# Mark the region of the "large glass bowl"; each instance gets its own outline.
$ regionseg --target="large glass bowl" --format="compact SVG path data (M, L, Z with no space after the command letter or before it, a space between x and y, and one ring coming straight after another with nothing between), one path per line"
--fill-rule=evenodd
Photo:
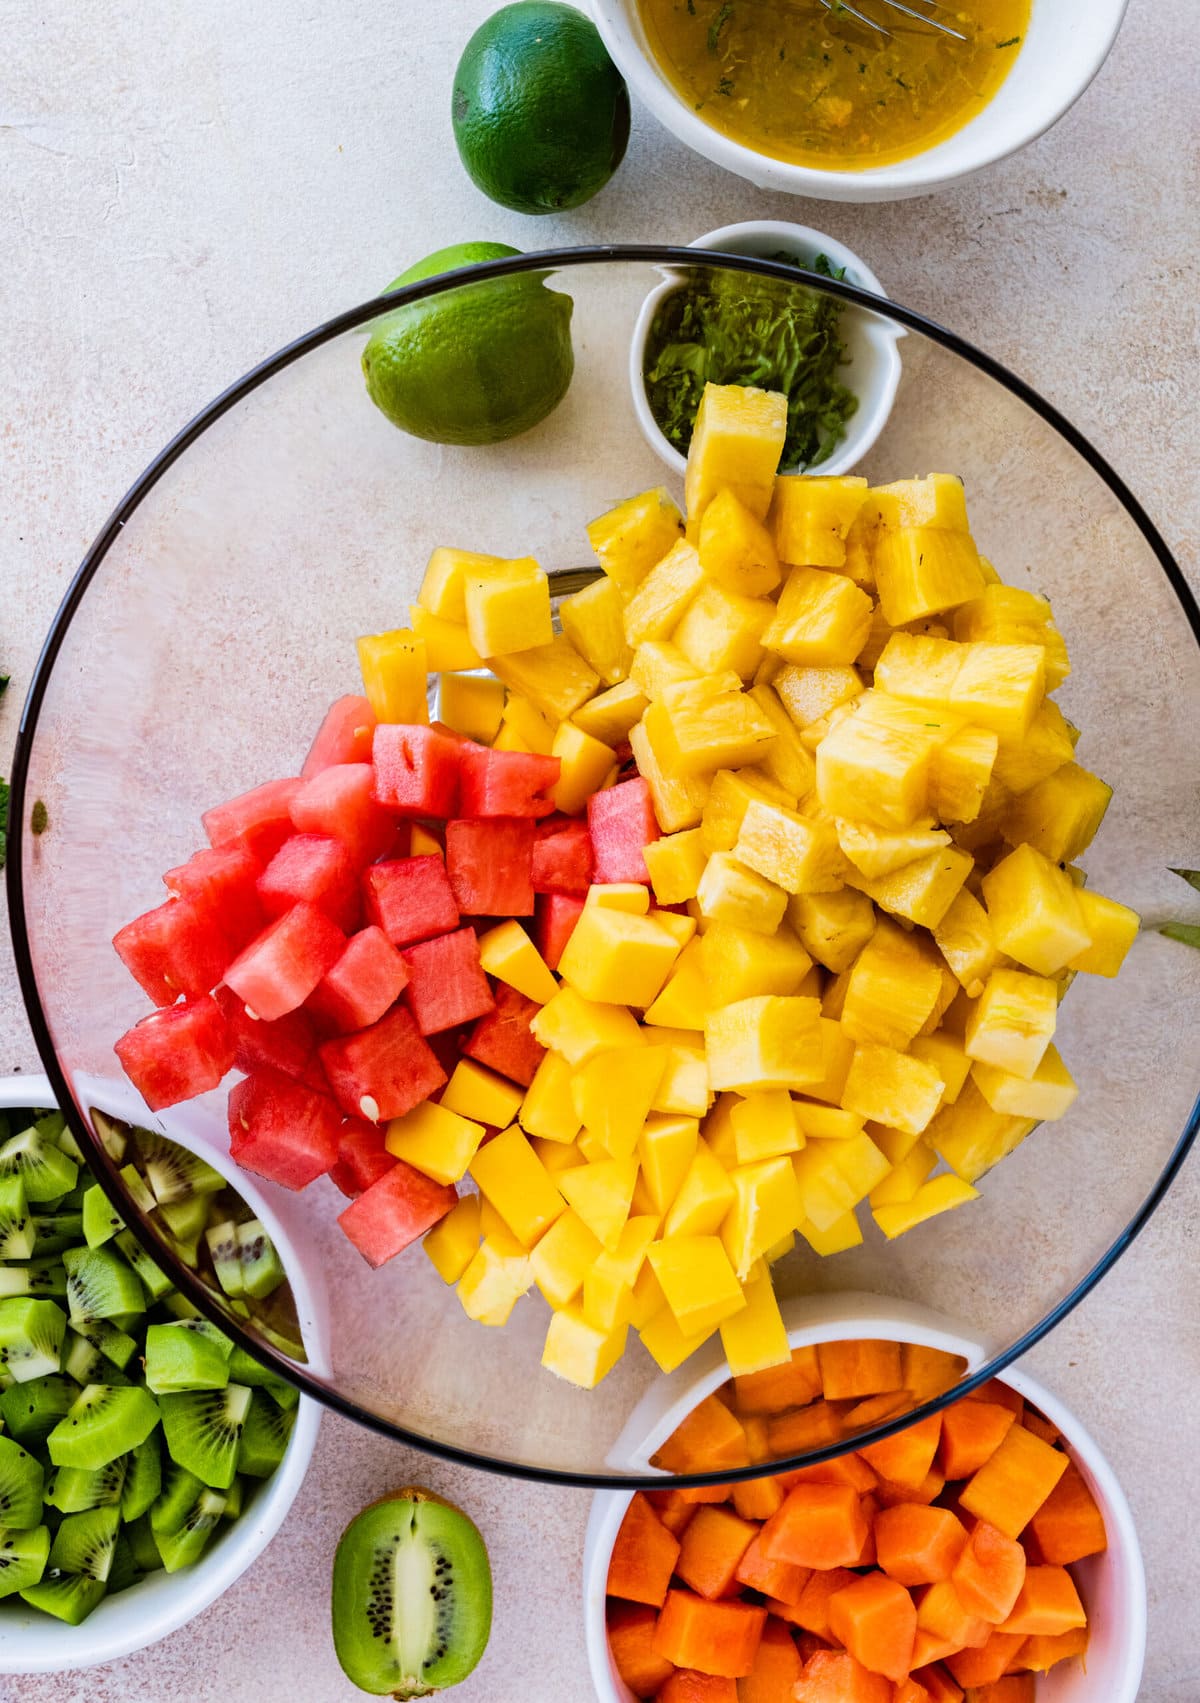
M119 1208L192 1301L315 1396L399 1439L470 1464L572 1483L635 1484L648 1473L615 1446L628 1417L660 1375L636 1342L598 1390L587 1395L539 1369L547 1311L536 1290L502 1331L473 1325L418 1248L372 1272L334 1223L343 1200L325 1178L286 1203L328 1297L332 1365L294 1364L277 1346L255 1342L142 1221L92 1134L88 1108L120 1079L112 1041L144 1012L144 1000L108 944L121 923L162 901L161 875L200 845L202 810L267 778L295 773L327 702L356 687L355 635L403 624L431 548L444 542L505 555L533 554L551 571L587 566L586 521L664 476L636 425L626 381L628 344L642 300L667 268L683 278L703 267L795 279L778 266L669 248L567 250L488 264L472 273L475 288L535 269L574 298L575 377L564 403L536 430L490 449L444 448L397 432L368 401L360 369L363 327L384 309L463 286L455 274L361 305L281 351L218 398L145 471L96 540L58 614L30 692L16 756L8 888L18 967L36 1039L58 1097ZM843 285L818 285L902 332L903 380L890 421L862 469L878 482L939 468L963 475L976 539L1008 580L1049 594L1075 664L1060 701L1082 732L1080 759L1115 785L1114 805L1085 863L1096 886L1161 921L1182 889L1168 868L1196 861L1200 788L1200 618L1176 564L1135 499L1080 434L999 365L919 316ZM982 1183L982 1198L887 1245L869 1226L863 1247L823 1261L801 1248L775 1268L781 1295L864 1289L966 1317L995 1347L970 1380L978 1384L1051 1329L1115 1261L1156 1207L1196 1132L1200 1058L1200 955L1147 930L1116 981L1081 976L1061 1009L1060 1044L1082 1088L1070 1116L1038 1131ZM183 1109L191 1136L227 1150L224 1090ZM47 816L38 836L28 826L37 800Z

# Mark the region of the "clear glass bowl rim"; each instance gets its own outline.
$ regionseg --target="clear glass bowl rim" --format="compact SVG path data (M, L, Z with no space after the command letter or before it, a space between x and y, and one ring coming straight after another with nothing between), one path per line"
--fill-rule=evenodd
M796 283L798 271L812 286L912 330L964 360L1015 396L1061 436L1107 486L1152 550L1200 650L1200 609L1179 564L1147 512L1109 462L1072 423L1025 381L964 338L913 309L850 284L766 259L670 245L611 244L547 249L470 265L379 295L324 322L264 359L202 408L149 463L122 498L85 554L52 622L34 669L18 727L11 779L6 895L18 982L39 1055L69 1127L87 1155L94 1176L148 1254L169 1271L178 1289L207 1317L268 1368L341 1415L405 1445L461 1466L529 1481L589 1489L635 1490L668 1483L687 1487L731 1483L763 1476L763 1464L667 1478L647 1471L591 1473L505 1461L427 1437L384 1420L297 1366L269 1344L248 1335L236 1317L224 1311L190 1268L178 1261L142 1216L132 1213L115 1165L77 1108L67 1075L60 1066L39 992L25 920L26 790L39 716L64 639L103 560L129 518L167 471L213 423L278 373L326 343L390 311L458 288L522 274L565 272L575 267L630 262L689 271L712 268L750 273ZM845 1441L769 1463L772 1473L819 1462L890 1436L977 1390L1040 1342L1089 1295L1141 1232L1163 1200L1200 1132L1199 1097L1162 1170L1134 1216L1091 1268L1039 1322L949 1391Z

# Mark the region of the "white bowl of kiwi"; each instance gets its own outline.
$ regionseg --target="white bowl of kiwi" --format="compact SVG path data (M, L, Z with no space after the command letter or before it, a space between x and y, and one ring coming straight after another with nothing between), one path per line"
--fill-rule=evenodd
M0 1078L0 1514L0 1673L62 1672L113 1660L169 1635L209 1605L258 1558L288 1513L308 1469L319 1429L320 1407L268 1372L192 1309L124 1228L85 1163L42 1075ZM293 1319L307 1349L321 1351L319 1310L312 1308L292 1239L247 1175L215 1169L176 1139L115 1122L123 1104L96 1120L130 1187L162 1228L254 1323L260 1305L278 1333L281 1318Z

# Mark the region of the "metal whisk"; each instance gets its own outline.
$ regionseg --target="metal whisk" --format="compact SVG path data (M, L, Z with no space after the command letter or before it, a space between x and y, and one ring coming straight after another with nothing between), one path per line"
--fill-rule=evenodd
M876 3L886 7L889 11L919 22L937 32L966 43L967 38L962 32L933 15L946 9L934 0L918 0L916 5L903 4L901 0L876 0ZM891 31L878 18L872 17L847 0L820 0L820 4L832 14L846 16L884 37L890 37Z

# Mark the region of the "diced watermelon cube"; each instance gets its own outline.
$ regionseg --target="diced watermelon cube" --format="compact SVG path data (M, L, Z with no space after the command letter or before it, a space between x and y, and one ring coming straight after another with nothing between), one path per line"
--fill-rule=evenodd
M459 784L458 813L463 817L537 817L549 814L555 807L547 794L558 782L561 766L559 758L520 752L495 750L464 740L459 747Z
M495 1010L477 1022L462 1047L463 1053L522 1085L528 1087L546 1051L534 1037L530 1026L533 1018L541 1008L537 1003L504 982L495 987Z
M360 920L361 904L357 869L347 848L340 840L324 834L294 834L284 843L258 879L258 893L265 912L271 919L280 916L297 903L305 902L324 912L346 933L352 932Z
M366 911L370 920L382 929L394 946L402 947L450 930L459 924L459 912L444 862L435 853L377 863L364 871L363 884Z
M367 697L348 695L336 700L328 710L301 769L301 777L306 780L334 765L369 763L376 718Z
M487 820L458 820L447 823L445 834L446 872L458 909L465 915L491 915L509 918L533 914L534 894L531 877L534 842L534 824L529 820L496 818Z
M421 1035L410 1010L399 1004L377 1023L354 1034L325 1041L319 1048L320 1058L336 1098L348 1115L379 1123L404 1114L445 1084L448 1076Z
M226 985L215 989L214 997L227 1023L234 1046L233 1067L248 1074L266 1065L298 1080L307 1080L316 1053L317 1035L311 1019L302 1008L273 1021L252 1018L247 1014L244 1002ZM308 1084L327 1092L327 1088L319 1082Z
M440 1184L406 1163L399 1161L340 1214L338 1223L371 1266L378 1268L422 1236L452 1209L458 1198L455 1186Z
M204 813L202 821L211 845L218 850L235 845L244 849L265 865L292 831L290 805L301 783L297 777L266 783Z
M409 980L404 959L379 927L371 925L350 937L342 954L309 998L308 1008L324 1026L340 1033L348 1033L365 1028L376 1022L395 1003Z
M330 1178L345 1196L356 1198L396 1164L397 1160L387 1151L384 1134L377 1125L351 1118L341 1126L337 1160L330 1171Z
M158 1007L172 1006L181 994L192 999L208 993L220 980L233 953L226 935L217 925L213 907L197 899L172 899L126 924L113 939L113 947L135 979Z
M593 794L588 802L588 825L594 852L594 881L598 883L651 883L643 852L644 847L661 837L646 781L639 776Z
M373 743L375 794L378 803L400 816L444 819L456 814L459 783L459 760L463 742L433 726L385 724L376 728Z
M292 801L291 819L299 833L331 835L343 843L359 871L386 852L396 856L396 821L374 801L374 771L370 763L345 763L329 767L304 782Z
M403 956L408 975L407 1001L422 1035L427 1036L478 1018L494 1009L494 1002L488 980L481 967L478 943L473 929L467 926L404 950Z
M538 896L535 913L534 940L539 952L550 969L557 970L562 953L584 907L584 899L574 895L554 893Z
M118 1040L114 1049L125 1071L151 1111L161 1110L217 1087L234 1062L234 1043L219 1007L210 995L149 1014Z
M225 972L225 983L257 1017L269 1021L281 1018L302 1005L344 950L345 935L330 918L311 904L297 903L246 947Z
M538 835L533 846L531 869L532 885L535 893L572 893L585 894L592 880L593 854L588 828L583 821L571 821L551 835Z
M342 1117L333 1101L278 1071L266 1067L253 1072L231 1090L227 1107L232 1157L243 1167L292 1190L300 1190L328 1171L337 1159Z
M166 872L163 878L167 890L179 898L193 899L217 920L235 955L263 928L265 920L255 886L262 867L250 853L237 847L221 849L204 848L196 852L186 863Z

